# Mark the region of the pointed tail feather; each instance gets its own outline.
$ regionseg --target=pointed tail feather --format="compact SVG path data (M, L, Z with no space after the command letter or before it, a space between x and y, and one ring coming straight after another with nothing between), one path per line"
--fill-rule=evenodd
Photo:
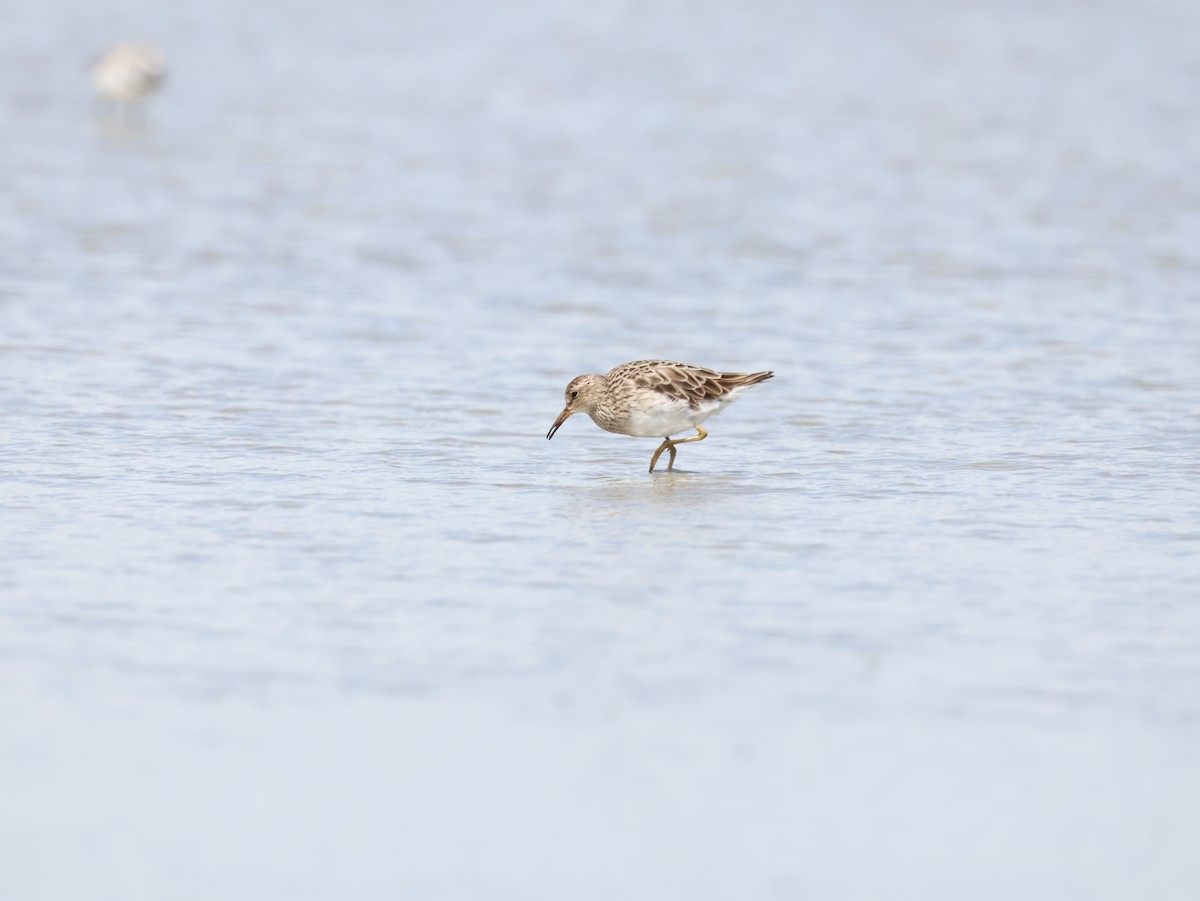
M721 373L721 380L722 382L732 387L746 387L754 385L773 377L774 373L771 371L762 371L753 373Z

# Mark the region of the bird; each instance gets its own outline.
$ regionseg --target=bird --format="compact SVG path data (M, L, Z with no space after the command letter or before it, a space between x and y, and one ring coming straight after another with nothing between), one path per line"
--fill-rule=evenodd
M153 45L140 41L126 41L117 44L99 56L90 68L92 86L100 98L123 111L133 108L159 89L166 76L166 67L163 56Z
M773 377L771 370L749 373L724 372L681 362L662 360L640 360L621 364L606 374L585 374L572 379L565 389L565 406L545 437L550 440L569 417L578 412L587 413L596 425L607 431L637 437L663 437L663 442L653 454L648 468L652 474L663 451L669 451L668 471L673 469L678 444L704 440L709 434L700 424L722 410L748 388ZM673 440L670 436L695 428L697 435Z

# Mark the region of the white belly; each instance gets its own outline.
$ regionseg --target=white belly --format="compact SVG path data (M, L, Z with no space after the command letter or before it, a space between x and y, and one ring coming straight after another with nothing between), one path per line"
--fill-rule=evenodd
M684 401L661 404L649 410L630 412L627 434L637 437L666 437L694 429L701 423L727 406L729 398L704 402L699 409L693 409Z

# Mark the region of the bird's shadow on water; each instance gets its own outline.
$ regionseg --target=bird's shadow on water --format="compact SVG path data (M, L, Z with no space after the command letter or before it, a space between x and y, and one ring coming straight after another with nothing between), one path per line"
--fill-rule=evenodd
M145 110L126 110L105 106L98 106L94 114L96 135L105 145L146 149L152 136L152 131Z
M639 473L635 476L613 477L574 486L577 497L606 503L617 502L623 505L650 505L699 504L706 503L745 484L745 476L734 472L707 472L700 470L682 470L677 468L672 470Z

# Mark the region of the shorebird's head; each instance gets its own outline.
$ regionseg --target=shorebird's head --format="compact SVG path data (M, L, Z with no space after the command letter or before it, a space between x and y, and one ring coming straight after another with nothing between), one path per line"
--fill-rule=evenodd
M561 425L573 414L579 412L585 412L590 413L594 402L604 385L603 376L592 374L578 376L572 380L565 389L565 407L553 424L547 435L547 439L552 438Z

